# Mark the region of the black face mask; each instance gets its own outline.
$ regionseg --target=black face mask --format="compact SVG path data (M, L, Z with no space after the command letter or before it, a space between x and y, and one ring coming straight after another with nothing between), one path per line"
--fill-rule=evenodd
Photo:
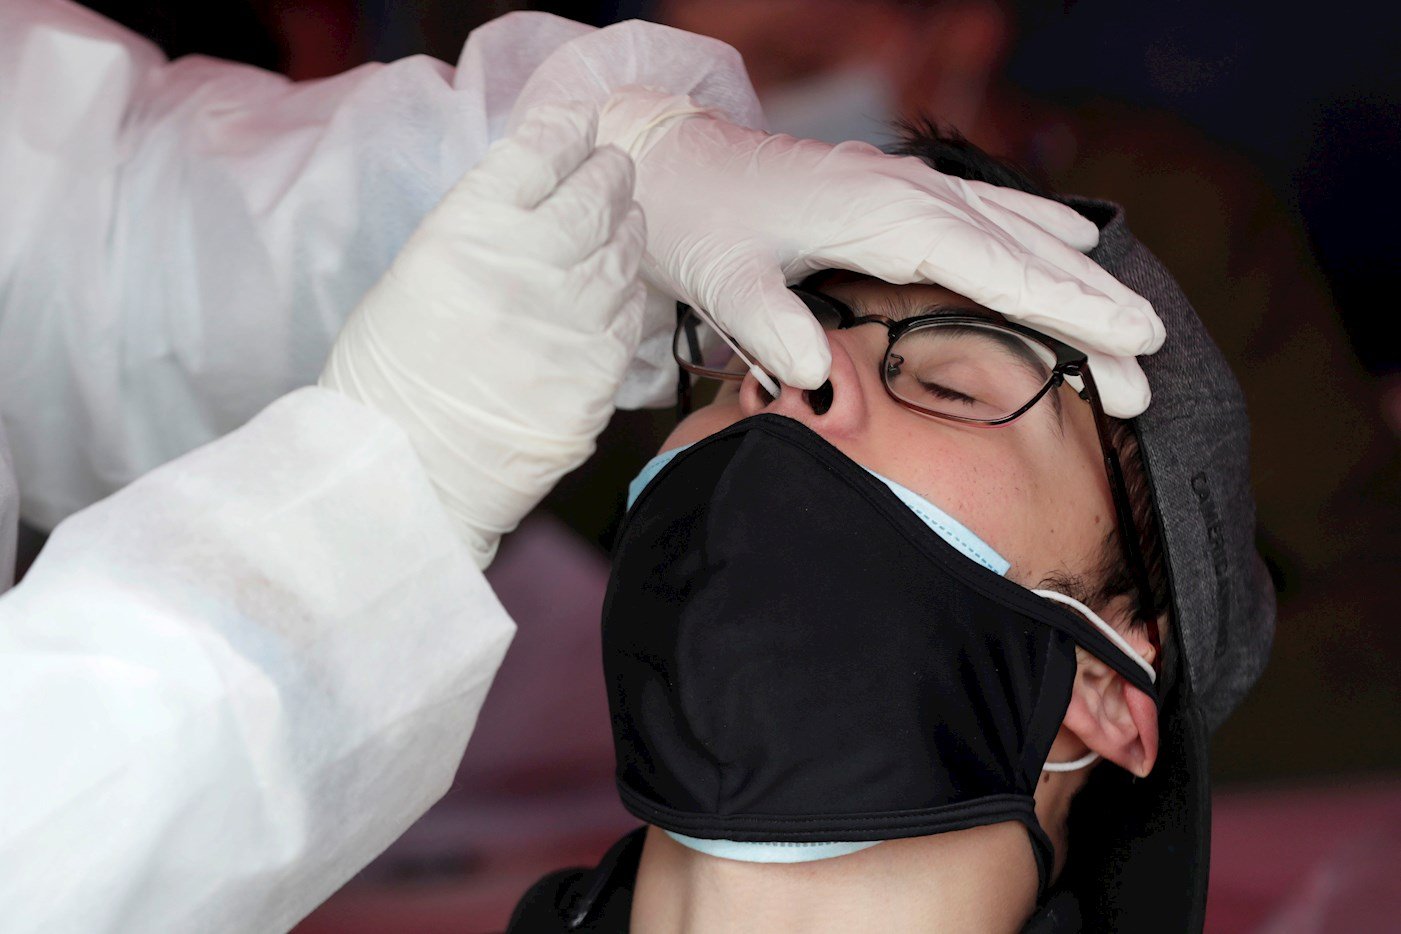
M1052 863L1051 846L1034 813L1033 791L1070 701L1078 643L1151 697L1156 695L1146 672L1081 615L1036 595L965 557L922 522L882 482L797 421L766 413L740 422L679 454L644 490L620 529L603 615L603 644L620 794L629 812L666 830L700 838L776 842L876 840L920 836L1016 819L1029 831L1044 890Z

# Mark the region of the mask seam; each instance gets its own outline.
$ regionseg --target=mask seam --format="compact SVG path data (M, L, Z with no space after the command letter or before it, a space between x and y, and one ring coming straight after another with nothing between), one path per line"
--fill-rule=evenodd
M894 832L888 839L895 839L926 828L931 822L958 824L946 829L962 829L990 822L976 819L990 815L1022 821L1026 813L1034 813L1034 799L1025 793L999 793L961 802L873 814L848 814L796 815L762 814L700 815L656 803L619 780L618 790L625 806L639 818L685 835L700 836L695 830L723 835L723 839L737 839L733 834L762 835L780 834L813 836L816 842L842 842L839 837L852 834ZM852 825L844 829L805 830L801 824L824 824L841 823ZM747 829L733 825L756 824L784 825L779 829ZM695 824L691 830L678 825L683 822ZM883 824L873 829L860 824ZM665 827L666 821L678 826ZM871 841L869 836L859 842Z
M956 532L939 519L930 515L921 508L902 499L902 503L941 535L947 542L958 550L966 557L974 561L993 573L998 573L996 569L982 557L976 554L976 549Z
M1051 654L1056 651L1055 641L1058 636L1075 642L1071 636L1048 628L1044 633L1045 656L1048 660L1047 670L1040 679L1037 695L1027 725L1027 741L1022 747L1019 767L1023 775L1028 776L1033 795L1041 774L1044 758L1039 762L1030 759L1033 748L1033 735L1036 728L1043 724L1046 694L1050 687L1049 669ZM1068 697L1066 704L1059 712L1059 719L1055 724L1058 731L1069 701ZM1072 692L1074 672L1072 667ZM1050 743L1045 754L1049 755ZM1052 733L1052 744L1055 739Z

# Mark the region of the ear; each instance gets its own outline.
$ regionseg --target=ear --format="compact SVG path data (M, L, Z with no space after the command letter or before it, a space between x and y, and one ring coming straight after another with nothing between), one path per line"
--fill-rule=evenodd
M1064 728L1073 733L1092 751L1141 778L1148 775L1156 760L1159 742L1157 707L1151 698L1095 656L1077 648L1077 672L1070 703L1063 721ZM1117 630L1140 655L1151 664L1155 659L1155 651L1141 627L1133 630L1116 626ZM1105 618L1114 623L1115 616L1107 613Z

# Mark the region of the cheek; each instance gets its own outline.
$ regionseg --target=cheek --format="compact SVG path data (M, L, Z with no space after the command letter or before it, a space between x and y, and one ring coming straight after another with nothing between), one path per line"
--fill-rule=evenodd
M874 470L915 491L961 522L1017 568L1041 563L1047 546L1065 523L1060 513L1062 502L1061 476L1042 432L1029 423L989 429L967 427L904 415L845 452Z
M1104 537L1113 523L1112 505L1097 442L1081 437L1072 419L1067 416L1065 432L1055 432L1047 421L1045 432L1027 434L1018 457L1024 469L1018 485L1009 487L1008 502L1001 506L1001 524L1012 551L1003 553L1014 565L1019 582L1032 585L1054 572L1084 573L1096 565Z
M1004 439L978 439L950 454L932 473L926 469L924 480L930 491L924 495L950 513L1015 565L1020 564L1026 545L1036 528L1035 505L1041 497L1043 484L1024 459L1014 455L1015 446L1002 443Z

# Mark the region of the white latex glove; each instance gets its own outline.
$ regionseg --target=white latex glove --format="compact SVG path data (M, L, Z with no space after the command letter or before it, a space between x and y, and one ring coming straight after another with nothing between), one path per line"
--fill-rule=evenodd
M785 288L813 271L830 267L858 271L895 284L934 282L1088 352L1106 412L1123 418L1139 414L1149 404L1149 387L1134 357L1156 351L1165 332L1151 305L1083 255L1099 240L1096 226L1066 206L1010 189L944 176L913 157L888 156L866 143L831 144L771 135L730 123L682 96L628 87L614 94L603 107L598 140L625 148L637 164L636 196L647 216L648 242L641 272L651 286L707 312L724 332L786 384L815 389L829 376L830 356L825 336L803 304Z
M633 199L633 165L616 147L594 148L597 114L592 104L543 105L527 115L512 135L498 142L426 217L386 273L359 305L332 350L320 383L387 413L406 430L435 487L482 568L490 562L501 534L512 529L564 473L584 462L613 411L613 398L640 337L644 288L636 273L646 236L642 216Z

